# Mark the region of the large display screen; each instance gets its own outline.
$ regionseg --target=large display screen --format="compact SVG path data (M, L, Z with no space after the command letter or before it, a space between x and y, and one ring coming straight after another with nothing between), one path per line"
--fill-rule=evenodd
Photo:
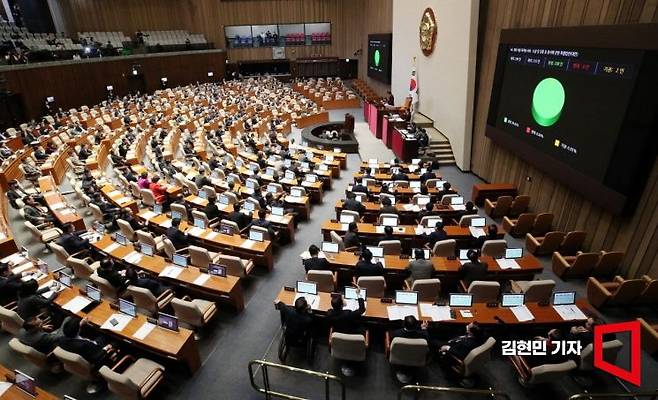
M386 83L391 83L392 41L392 34L374 34L368 36L368 68L367 72L368 76L376 80Z

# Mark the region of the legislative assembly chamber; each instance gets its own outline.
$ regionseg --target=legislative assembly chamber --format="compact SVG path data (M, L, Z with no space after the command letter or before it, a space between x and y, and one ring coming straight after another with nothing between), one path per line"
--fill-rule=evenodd
M0 1L0 400L50 399L314 399L490 399L551 400L658 399L658 1L648 0L4 0Z

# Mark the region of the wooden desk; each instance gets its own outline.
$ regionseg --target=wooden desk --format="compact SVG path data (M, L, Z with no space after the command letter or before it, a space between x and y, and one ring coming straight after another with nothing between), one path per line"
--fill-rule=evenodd
M47 400L56 400L60 398L38 387L36 389L36 397L29 395L14 385L13 385L8 389L0 396L0 400L28 400L32 399ZM14 371L0 364L0 381L6 382L8 377L13 380L15 376Z
M196 279L203 274L197 267L190 266L182 271L176 278L159 278L177 286L185 288L201 294L214 301L218 300L230 303L239 312L244 309L244 299L239 277L231 276L223 277L211 276L202 284L195 283ZM124 246L120 246L109 254L104 249L116 242L112 239L110 235L105 235L99 241L92 243L93 248L102 253L107 254L115 260L120 263L129 265L135 268L157 276L168 266L171 265L166 259L158 255L150 256L143 255L139 261L135 263L128 263L124 258L135 251L132 245Z
M508 195L514 197L518 195L518 190L514 184L504 183L493 183L489 184L483 183L481 184L474 184L472 190L472 201L478 206L484 206L484 199L496 200L499 196Z
M396 203L395 206L398 216L399 215L401 224L413 225L416 224L416 219L420 210L425 210L424 206L420 207L409 203L409 204ZM361 216L363 222L375 223L380 215L381 204L377 202L365 201L361 201L365 209ZM464 211L455 209L450 205L442 205L435 202L432 215L445 219L456 219L461 216ZM337 200L335 206L336 216L336 220L340 220L340 214L343 209L344 200Z
M82 230L86 230L86 227L83 218L77 214L75 208L69 206L66 199L57 191L57 187L51 175L40 177L38 181L40 190L44 197L48 208L61 225L68 223L72 224L76 231Z
M299 117L295 120L295 124L297 128L304 128L313 125L318 124L325 123L329 122L329 117L328 112L324 111L318 113L306 116Z

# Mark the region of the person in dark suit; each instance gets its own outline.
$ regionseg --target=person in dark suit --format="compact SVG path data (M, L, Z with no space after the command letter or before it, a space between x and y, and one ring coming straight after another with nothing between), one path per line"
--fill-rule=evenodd
M227 219L234 222L238 225L239 229L241 230L245 228L250 224L252 220L251 216L245 214L241 212L239 208L235 208L233 212L228 215Z
M398 180L402 180L407 181L410 179L409 178L400 168L396 168L394 172L391 176L391 180L395 181Z
M311 328L312 321L311 309L308 303L304 297L299 297L295 302L293 307L287 305L280 302L275 303L276 308L281 312L282 321L285 325L285 334L297 338L302 338Z
M67 223L62 227L65 233L57 240L57 244L63 247L69 255L72 255L89 249L89 240L81 238L79 235L80 232L76 232L74 227L71 223Z
M358 234L358 226L356 222L353 222L348 225L348 230L344 236L343 241L346 248L357 247L361 246L361 241Z
M593 342L594 337L593 333L595 325L600 325L601 321L593 317L589 317L583 325L575 326L571 327L569 333L566 334L566 340L573 340L580 341L581 345L584 347ZM604 341L614 340L614 335L608 336L604 335Z
M58 290L53 290L59 288L60 283L54 282L49 286L39 289L39 284L35 279L31 279L25 282L22 282L18 292L18 299L16 312L24 320L32 318L44 312L58 295ZM45 293L51 290L53 289L47 298L41 295Z
M199 168L198 173L194 178L195 185L200 189L204 186L208 185L212 185L211 180L203 173L205 173L205 169L203 166Z
M440 202L441 200L444 195L451 194L456 194L456 192L455 191L451 189L451 184L448 182L444 182L442 190L438 191L437 194L437 198L438 198Z
M16 299L17 294L19 289L21 285L21 274L13 274L12 270L9 267L8 263L0 263L0 304L6 304Z
M331 301L332 309L327 312L325 321L333 330L335 332L347 334L363 334L364 332L363 327L359 320L360 316L366 311L365 302L361 297L358 297L358 309L353 311L343 309L344 305L344 300L341 294L336 296L332 297Z
M443 356L449 354L462 361L466 358L471 351L483 344L486 339L482 329L477 322L472 322L466 326L466 334L452 339L445 345L440 348L440 352Z
M128 283L126 284L142 288L147 289L152 292L154 296L158 297L167 290L170 289L168 286L162 284L159 280L149 277L146 273L142 272L138 272L133 268L127 268L125 276Z
M22 329L19 331L18 336L19 341L23 344L29 346L42 353L47 354L51 353L59 344L60 340L63 338L63 334L58 331L53 331L53 327L50 325L46 325L39 317L32 317L24 322Z
M369 194L368 189L365 185L362 184L362 179L360 178L355 178L354 181L355 182L352 188L352 192L359 193L364 193L367 195Z
M421 174L420 178L421 182L425 183L428 179L436 179L436 175L433 171L432 173L431 163L430 163L425 172ZM421 169L425 167L425 165L423 162L419 163L419 169Z
M465 281L468 286L472 282L478 280L487 280L487 264L480 261L480 251L477 249L470 249L467 254L469 261L463 264L460 269L461 279Z
M127 208L125 208L121 210L119 218L125 221L130 225L133 230L139 230L144 228L144 225L137 220L134 216L131 210Z
M384 229L384 236L379 240L397 240L394 235L393 231L393 227L389 226L385 226Z
M498 228L496 224L492 224L488 226L488 230L486 235L485 236L481 236L473 240L472 248L481 249L485 241L489 240L493 240L497 239L498 233Z
M119 292L123 291L128 285L128 280L118 272L120 271L115 267L114 261L108 258L101 260L99 268L97 270L97 275L100 277L105 279Z
M219 209L216 203L216 199L214 196L207 199L207 204L205 208L204 207L204 212L208 218L210 220L220 218L221 214Z
M80 355L83 358L96 370L105 365L109 365L115 358L114 349L111 344L105 344L105 340L101 337L97 337L92 340L86 338L81 335L81 328L86 325L86 320L80 320L76 318L71 318L63 324L62 329L63 337L59 342L59 347L66 351Z
M428 323L424 320L421 324L414 316L410 315L406 316L403 322L403 328L394 330L390 332L389 336L391 341L397 337L412 339L425 339L429 345L430 339L427 330Z
M434 211L433 212L434 207L434 203L431 201L425 205L423 209L418 212L416 219L417 224L418 224L422 221L423 217L433 215Z
M364 249L361 254L360 260L356 263L356 269L355 273L357 277L364 276L382 276L384 273L384 268L381 262L374 263L372 262L373 256L371 251L367 249Z
M348 192L347 194L347 198L344 202L343 205L343 209L357 212L361 215L365 210L365 206L360 202L356 200L356 195L352 192Z
M173 218L171 222L171 227L167 228L166 232L166 236L172 243L177 250L187 247L189 242L188 235L180 230L179 228L181 220L177 218Z
M408 281L412 284L415 280L422 279L429 279L433 276L434 269L433 265L431 261L424 258L424 253L423 249L415 249L414 255L416 259L410 261L406 269L410 274Z
M392 214L396 214L397 216L397 210L396 208L392 203L391 199L388 197L382 197L381 202L382 206L380 210L381 214L385 213Z
M444 225L442 221L437 221L435 225L435 230L428 235L426 235L426 240L428 245L431 250L437 241L445 240L448 238L447 234L444 229Z
M267 213L268 212L264 209L260 209L259 211L258 209L258 218L252 222L252 226L256 226L261 227L267 229L269 235L272 240L274 239L275 233L272 223L266 219Z
M314 244L309 247L308 252L309 252L310 258L303 260L303 265L306 272L310 270L330 270L329 263L326 258L319 258L319 251L320 249Z

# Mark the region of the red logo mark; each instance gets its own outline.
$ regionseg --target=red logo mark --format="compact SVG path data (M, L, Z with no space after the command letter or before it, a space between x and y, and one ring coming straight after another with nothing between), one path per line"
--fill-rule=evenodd
M528 135L531 131L531 128L529 127L526 128L526 132Z
M594 350L594 366L619 378L629 382L637 386L641 385L641 373L640 322L638 321L632 321L628 322L600 325L594 327L594 340L593 344ZM603 335L610 333L617 333L619 332L630 332L631 338L631 349L630 353L631 357L630 370L626 370L603 360Z

